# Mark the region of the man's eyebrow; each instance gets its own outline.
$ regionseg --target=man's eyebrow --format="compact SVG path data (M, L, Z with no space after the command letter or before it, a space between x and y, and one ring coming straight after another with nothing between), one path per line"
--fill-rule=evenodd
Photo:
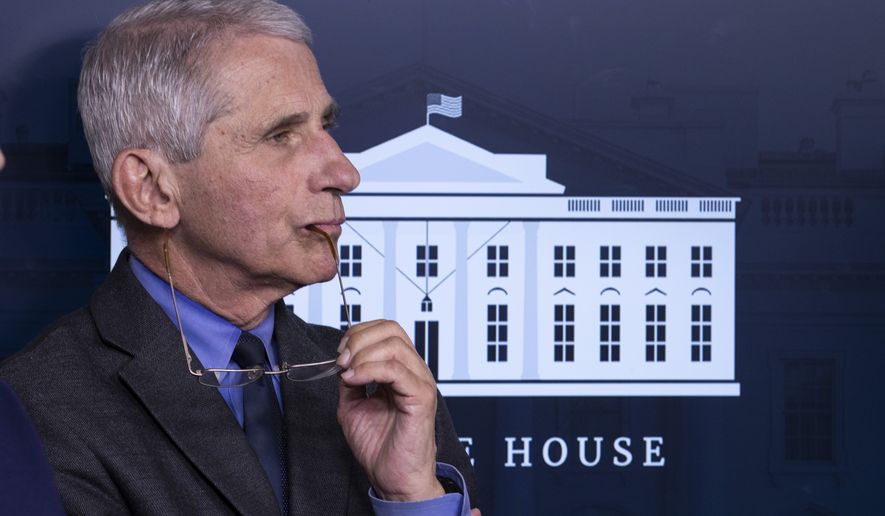
M322 116L323 121L327 123L331 123L336 120L340 113L340 108L337 102L333 98L330 102L325 109Z

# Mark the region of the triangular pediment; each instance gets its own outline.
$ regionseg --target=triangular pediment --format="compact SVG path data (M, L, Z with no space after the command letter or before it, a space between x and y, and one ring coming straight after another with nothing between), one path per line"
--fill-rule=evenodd
M428 124L386 141L362 152L346 154L361 174L361 184L356 193L494 193L517 194L560 194L565 187L546 178L546 156L535 154L496 154Z

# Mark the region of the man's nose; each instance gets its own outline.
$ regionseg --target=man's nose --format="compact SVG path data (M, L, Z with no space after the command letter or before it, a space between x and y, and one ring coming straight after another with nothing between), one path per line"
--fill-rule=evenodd
M330 189L337 190L343 193L348 193L355 189L360 183L360 177L359 173L350 161L341 150L337 143L330 135L326 134L323 144L326 161L322 175L322 190Z

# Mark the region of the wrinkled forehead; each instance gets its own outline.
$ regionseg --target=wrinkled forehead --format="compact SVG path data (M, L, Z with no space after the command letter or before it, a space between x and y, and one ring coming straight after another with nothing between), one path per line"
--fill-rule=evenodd
M216 120L248 124L276 117L283 113L304 113L311 116L320 116L332 100L322 81L315 57L306 44L278 37L258 35L250 35L233 38L216 46L210 55L214 63L213 81L222 97L225 108Z

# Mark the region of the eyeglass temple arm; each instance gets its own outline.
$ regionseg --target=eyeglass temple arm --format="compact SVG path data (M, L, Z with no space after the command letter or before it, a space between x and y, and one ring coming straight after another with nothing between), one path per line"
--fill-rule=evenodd
M174 310L176 317L179 330L188 368L190 374L197 377L202 377L202 371L194 370L192 363L193 359L188 346L183 330L174 287L171 270L171 266L168 253L168 240L164 242L163 249L165 269L170 289Z

